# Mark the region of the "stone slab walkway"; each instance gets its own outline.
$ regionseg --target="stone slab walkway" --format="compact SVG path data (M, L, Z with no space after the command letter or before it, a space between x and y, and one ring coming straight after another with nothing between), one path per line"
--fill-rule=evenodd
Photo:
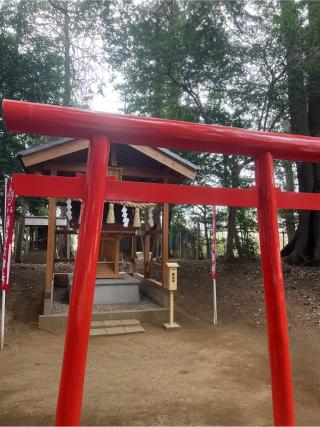
M122 335L127 334L140 333L144 333L145 331L141 324L139 320L135 319L126 319L122 320L116 320L94 321L91 322L90 337L107 336Z

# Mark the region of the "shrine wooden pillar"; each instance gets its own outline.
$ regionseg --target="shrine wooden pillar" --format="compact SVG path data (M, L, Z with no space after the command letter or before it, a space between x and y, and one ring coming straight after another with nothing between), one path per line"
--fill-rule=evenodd
M167 287L167 283L168 279L167 274L167 264L169 257L169 204L165 203L162 207L162 283L164 287ZM165 178L163 183L169 183L169 179Z
M136 259L137 241L137 235L135 234L132 235L131 246L131 271L132 273L136 273L137 269L136 263Z
M46 263L45 286L45 298L51 298L52 290L53 286L54 264L55 255L56 239L56 208L57 206L55 198L49 198L48 215L48 225L47 244ZM51 175L57 175L57 170L51 170Z
M144 237L144 245L143 249L144 255L144 278L149 278L150 276L150 227L148 219L148 211L149 210L145 209L145 216Z
M30 226L26 226L28 227L25 227L25 232L26 236L25 241L25 251L24 255L27 256L29 251L30 239Z

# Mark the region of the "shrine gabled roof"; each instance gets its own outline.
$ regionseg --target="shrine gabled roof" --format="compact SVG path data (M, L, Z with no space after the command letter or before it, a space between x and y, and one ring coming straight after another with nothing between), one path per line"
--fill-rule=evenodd
M22 151L18 152L18 156L21 157L38 152L40 152L56 146L61 145L67 142L73 140L70 138L58 138L60 139L55 139L47 143L31 147Z
M76 152L80 152L88 148L88 140L83 139L65 138L60 138L41 145L35 146L19 152L18 155L22 163L25 168L36 165L48 160L46 157L42 158L41 153L45 153L54 150L59 150L56 157L66 156ZM145 156L153 162L166 163L165 158L168 162L167 167L180 174L192 179L194 179L199 168L195 164L166 148L156 148L130 145L131 148ZM71 151L67 149L64 152L63 145L67 148L70 144L74 143L78 144Z
M38 152L40 152L56 146L61 145L65 143L74 140L70 138L60 138L41 145L31 147L22 151L18 152L18 156L21 157ZM184 158L178 154L168 149L164 148L156 148L159 150L170 157L171 157L179 162L184 164L189 167L195 171L199 170L199 167L190 161Z
M187 166L196 171L198 171L200 168L196 165L190 161L184 158L178 154L166 148L159 148L158 146L158 150L159 150L171 157L178 161L178 162L183 163Z

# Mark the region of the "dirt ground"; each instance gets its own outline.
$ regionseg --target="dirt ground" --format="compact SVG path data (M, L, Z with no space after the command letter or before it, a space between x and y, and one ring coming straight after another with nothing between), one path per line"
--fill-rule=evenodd
M82 423L87 425L272 425L271 391L269 376L262 286L259 261L238 261L231 263L218 262L218 293L219 327L213 328L211 322L212 309L211 286L208 262L184 261L179 271L179 290L177 296L177 317L182 329L175 331L164 331L159 324L144 324L146 334L127 336L91 338L86 379ZM44 266L13 265L12 288L8 297L6 347L0 354L1 391L0 396L0 425L53 425L64 339L63 333L53 334L37 328L37 318L42 309L41 298L43 290ZM285 275L296 407L297 425L320 425L320 270L316 268L290 268L285 266Z

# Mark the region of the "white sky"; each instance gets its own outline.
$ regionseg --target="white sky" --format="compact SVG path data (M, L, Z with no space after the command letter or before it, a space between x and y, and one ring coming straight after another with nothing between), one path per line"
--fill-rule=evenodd
M109 83L107 88L104 91L104 95L96 95L91 102L90 106L92 110L107 112L114 113L122 113L121 109L123 109L123 104L120 99L119 94L113 87L111 83Z

